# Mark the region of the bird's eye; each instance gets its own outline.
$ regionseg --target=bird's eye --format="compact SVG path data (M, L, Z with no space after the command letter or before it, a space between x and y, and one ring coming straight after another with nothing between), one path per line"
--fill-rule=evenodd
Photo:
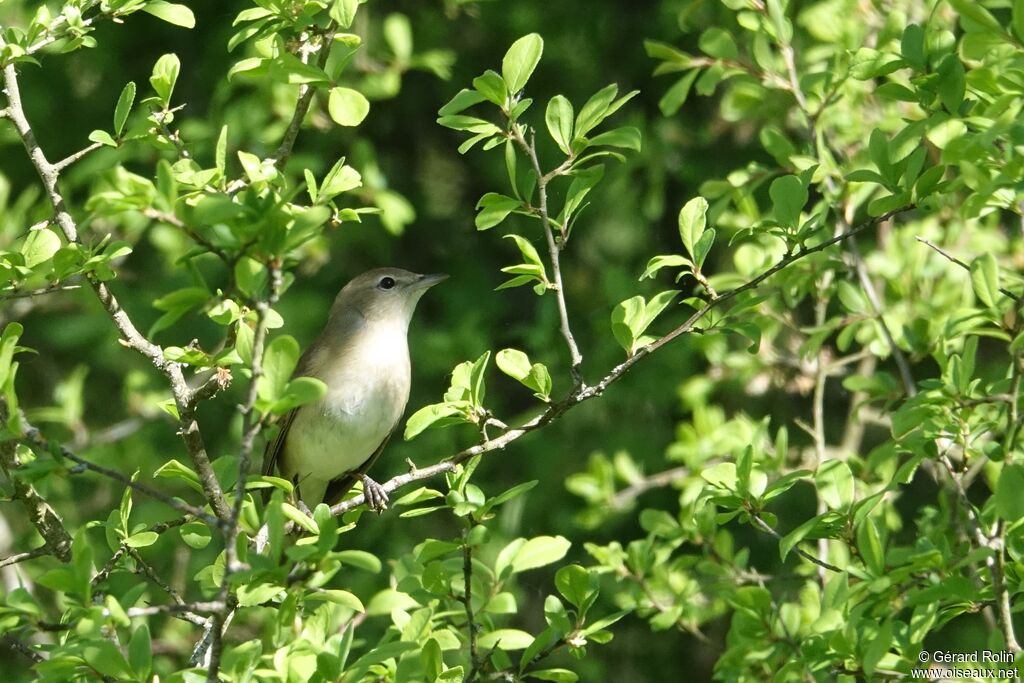
M379 282L378 287L383 290L388 290L394 287L396 283L394 279L390 277L383 277Z

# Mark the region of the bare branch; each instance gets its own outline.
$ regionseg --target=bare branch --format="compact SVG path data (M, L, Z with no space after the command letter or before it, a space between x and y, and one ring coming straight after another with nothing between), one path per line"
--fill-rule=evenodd
M12 565L40 557L52 554L46 545L32 550L16 554L0 560L0 568Z
M275 167L279 170L283 170L291 155L300 127L309 109L317 88L315 84L306 83L300 86L298 99L293 115L280 144L274 155ZM311 42L305 40L300 48L300 58L303 62L307 62L313 54L317 54L317 65L321 70L325 67L330 53L334 38L333 24L321 35L319 47L313 48Z
M142 210L143 215L154 220L167 224L181 231L195 242L217 256L226 263L231 261L230 256L222 249L198 233L191 227L174 214L158 210L152 207L148 207Z
M95 142L87 147L53 164L54 171L59 172L63 170L88 154L104 146L103 143Z
M466 616L470 659L470 667L464 679L465 683L471 683L475 678L481 662L477 648L477 633L478 627L472 607L472 591L473 563L472 548L467 537L473 526L471 518L467 520L468 525L465 531L462 544L463 558L463 568L464 590L461 600L463 602Z
M58 292L69 291L80 289L81 285L52 284L46 287L39 288L32 290L12 290L0 292L0 300L8 300L26 298L32 298Z
M610 502L610 507L614 510L622 510L636 498L650 490L668 486L688 476L691 471L689 467L681 466L651 475L633 483L614 494Z

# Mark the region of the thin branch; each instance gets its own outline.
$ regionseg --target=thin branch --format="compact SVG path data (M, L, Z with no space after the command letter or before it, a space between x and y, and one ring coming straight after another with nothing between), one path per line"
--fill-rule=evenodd
M121 558L129 552L130 549L126 541L120 544L111 557L96 575L92 578L91 583L94 588L102 585L116 568ZM183 517L172 520L155 524L146 529L159 535L171 529L179 527L191 521L192 517Z
M913 397L917 394L916 386L907 358L897 344L887 323L884 318L882 305L876 289L868 271L857 244L856 238L851 238L848 244L850 251L853 256L856 272L888 346L896 363L906 396Z
M614 510L622 510L636 498L650 490L670 485L685 478L692 471L686 466L679 466L644 478L615 493L608 505Z
M842 573L844 570L834 565L820 559L814 555L805 551L798 546L794 546L793 551L803 558L824 569L838 573ZM773 528L757 513L750 511L751 517L758 528L772 536L777 540L781 541L783 537Z
M526 434L541 428L556 420L575 405L599 396L610 386L621 379L635 364L693 329L696 324L710 312L743 293L755 289L766 280L795 262L845 240L893 217L915 209L912 204L868 220L819 244L788 255L764 272L735 289L729 290L707 303L676 328L654 342L637 350L635 354L612 369L596 385L574 389L564 399L550 404L545 411L517 427L512 428L497 437L463 450L431 466L415 468L384 483L382 487L389 494L408 484L452 471L460 464L474 457L493 451L503 449ZM360 494L332 506L331 511L335 517L365 504L364 495Z
M300 85L299 94L293 115L280 144L274 155L274 165L279 171L284 169L291 155L300 127L309 109L317 88L315 84L306 83ZM312 54L317 54L317 67L322 70L325 68L334 40L333 22L324 33L320 35L320 48L313 49L310 43L304 42L300 50L300 59L304 62L308 62Z
M50 549L45 545L33 550L16 554L0 560L0 568L1 568L40 557L51 555Z
M245 403L240 407L243 422L238 474L233 508L225 533L225 566L217 601L225 605L225 609L212 617L210 627L212 631L207 679L212 683L217 682L221 655L223 631L230 619L232 608L227 607L231 574L238 569L237 542L239 531L239 521L246 494L246 484L249 472L255 440L262 426L255 409L260 381L263 375L263 355L268 328L267 323L269 312L278 300L283 282L280 262L274 261L267 265L269 272L269 291L265 300L259 301L256 305L257 318L253 337L252 360L250 366L250 382Z
M941 248L932 242L920 236L916 236L915 239L932 249L951 262L970 272L970 266L966 263ZM1004 288L1000 287L999 292L1008 297L1017 303L1021 303L1022 297Z
M181 231L195 242L220 258L223 262L230 262L231 258L225 251L198 233L174 214L158 210L151 207L148 207L142 210L142 214L147 217L160 222L165 223Z
M464 683L471 683L475 678L480 664L480 660L477 648L477 633L478 627L475 621L475 617L472 607L472 588L473 566L472 548L467 538L473 522L469 520L469 525L463 538L463 566L464 592L461 600L464 605L467 623L468 638L470 653L470 666L464 679Z
M0 300L9 300L25 298L32 298L58 292L69 291L80 289L82 285L73 285L53 284L46 287L39 288L32 290L13 290L0 292Z
M59 172L63 170L90 153L104 146L103 143L95 142L85 148L74 153L63 159L53 164L54 171Z
M72 472L86 470L96 472L121 483L139 492L163 503L185 514L216 523L216 519L204 511L179 499L167 495L145 484L133 480L123 473L89 461L74 453L63 445L55 445L42 436L41 432L25 420L24 416L20 414L21 427L28 444L39 450L55 454L77 463L80 467L72 468Z
M961 505L966 510L968 522L977 547L989 549L993 552L984 559L992 577L993 590L995 597L997 622L1001 628L1007 650L1017 654L1023 650L1016 637L1012 617L1008 588L1005 577L1005 526L1002 520L998 522L995 532L991 537L985 533L982 521L976 509L972 503L952 462L944 450L937 458L947 471Z
M206 497L216 514L222 519L228 519L230 512L225 501L196 421L192 393L185 379L180 365L165 359L162 347L148 340L135 326L114 295L103 281L89 274L87 278L97 297L121 335L124 344L142 354L167 377L173 393L179 417L179 431L199 476ZM69 243L78 243L78 225L68 210L63 195L58 187L59 171L47 158L37 142L32 129L25 115L15 66L9 63L3 70L5 90L8 100L8 110L29 157L43 185L54 212L54 220Z
M45 657L41 654L32 649L29 645L17 638L9 634L5 634L0 639L0 643L5 645L27 657L36 663L40 663L46 661Z
M0 442L0 467L13 485L13 498L21 503L30 520L44 540L44 548L63 562L68 562L71 558L71 546L72 540L66 529L60 516L36 490L34 486L15 474L22 464L17 455L17 442L13 440ZM8 420L8 408L5 400L0 399L0 423L6 424Z
M547 175L542 172L533 136L528 143L520 126L513 123L510 134L527 156L537 177L538 209L542 223L552 270L553 287L558 305L561 332L570 353L571 369L575 390L585 386L581 371L582 357L579 348L571 330L566 302L560 263L560 250L554 236L554 228L548 212L547 199L547 186L551 179L558 174L558 169Z

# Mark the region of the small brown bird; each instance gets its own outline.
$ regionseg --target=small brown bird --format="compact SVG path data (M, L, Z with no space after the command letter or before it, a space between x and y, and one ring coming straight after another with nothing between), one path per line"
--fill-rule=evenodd
M318 401L297 407L285 416L279 435L266 449L263 474L277 473L296 484L299 499L311 508L322 502L334 504L360 479L369 507L379 512L387 508L388 496L380 485L365 475L383 450L404 411L409 396L411 375L407 338L408 327L418 301L427 289L447 278L445 274L421 275L397 268L380 268L361 274L346 284L334 300L325 329L299 359L294 375L318 378L327 385L326 395Z

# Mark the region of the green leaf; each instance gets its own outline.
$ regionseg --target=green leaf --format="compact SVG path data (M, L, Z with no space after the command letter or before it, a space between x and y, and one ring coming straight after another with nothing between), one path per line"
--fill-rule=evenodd
M1024 516L1024 464L1014 463L1005 463L999 475L995 492L995 501L996 511L999 517L1009 522L1015 522Z
M549 101L545 114L545 120L549 133L563 153L567 155L571 154L571 145L573 138L573 119L574 113L572 105L568 99L561 95L557 95Z
M486 98L476 90L462 89L446 104L440 109L438 113L440 117L456 115L460 113L469 107L484 101Z
M180 70L180 62L176 54L165 54L158 59L154 66L150 81L152 87L165 107L169 104Z
M185 544L194 549L201 549L206 547L209 543L212 537L210 529L205 523L197 521L193 521L187 523L179 528L179 533Z
M808 192L799 178L793 175L787 175L774 180L770 186L769 193L773 206L774 219L783 226L796 227L802 210L808 199Z
M125 539L125 545L131 548L138 548L147 547L153 544L159 539L159 535L157 533L150 531L144 531L133 535L132 535Z
M413 38L409 20L406 15L399 13L391 13L384 19L382 31L386 42L397 59L401 61L407 61L413 54Z
M977 297L986 307L992 308L996 306L1000 295L1000 280L998 263L992 253L987 252L974 260L970 267L970 273L972 286Z
M483 74L473 79L473 84L476 90L488 100L499 106L504 106L508 95L505 83L501 76L492 70L488 70Z
M712 228L705 231L698 240L694 247L694 251L693 255L696 266L699 270L703 266L704 262L714 243L716 235L716 231Z
M817 469L815 479L819 497L832 510L847 510L854 500L855 490L855 481L849 466L844 460L830 459L822 462Z
M516 573L545 566L556 562L564 557L571 545L570 541L560 536L540 536L527 540L520 538L508 544L499 554L495 564L496 573L500 575L507 568L511 568L512 572Z
M720 28L712 27L703 32L699 40L698 44L701 50L707 55L717 59L730 60L735 60L738 56L738 49L732 36L726 31Z
M674 84L669 88L659 101L658 105L661 112L666 117L674 115L686 101L696 79L700 73L700 69L692 69L685 74Z
M333 87L330 92L328 103L328 110L331 117L338 124L344 126L355 126L360 124L368 114L370 106L369 102L363 94L356 90L345 87Z
M310 601L325 600L348 608L356 612L362 613L366 611L364 606L357 596L348 591L337 589L323 589L308 594L306 599Z
M481 635L477 640L479 647L489 650L495 648L503 651L524 649L530 645L533 641L533 636L524 631L516 629L500 629Z
M667 267L678 267L685 266L692 269L692 262L688 258L678 255L660 255L653 257L649 260L643 273L639 279L653 278L656 273L661 269Z
M191 10L186 6L181 4L166 2L162 0L150 0L140 9L167 22L175 25L190 29L195 27L195 18Z
M176 479L184 481L192 488L200 493L204 490L195 471L179 462L178 460L172 459L157 469L154 473L154 477L162 477Z
M709 207L707 200L702 197L696 197L685 204L680 211L677 219L680 236L683 244L688 253L693 256L695 252L695 246L706 228L706 213Z
M51 229L45 227L35 230L31 230L20 250L25 260L25 267L33 268L51 259L56 252L61 248L61 240Z
M738 484L737 468L735 463L729 462L722 462L708 468L703 469L700 474L703 479L713 486L731 491L736 491Z
M952 52L940 62L936 70L938 75L937 87L941 101L947 110L952 114L958 114L966 92L965 70L957 54Z
M117 147L117 143L111 135L105 131L101 130L94 130L87 136L90 141L102 144L106 146Z
M556 668L552 669L546 669L526 672L526 677L557 683L575 683L578 679L578 675L574 672L567 669Z
M500 370L534 391L536 396L544 400L548 400L552 387L552 382L549 371L542 363L531 363L526 353L515 349L503 349L495 356L496 363Z
M265 351L262 369L264 374L259 378L258 393L260 398L269 401L275 401L283 396L299 357L299 346L295 339L288 335L282 335L271 342Z
M520 200L497 193L489 192L482 196L477 205L478 212L475 221L476 226L478 230L485 230L500 224L512 211L521 208L522 204Z
M642 143L641 134L638 128L632 127L621 127L598 135L590 139L590 145L593 146L603 145L629 149L637 152L641 151Z
M428 405L418 410L408 418L403 436L404 440L411 440L425 430L432 427L441 427L469 421L464 415L469 406L467 401L463 407L452 403L444 403Z
M333 0L329 9L329 15L338 24L341 29L349 29L352 25L354 18L359 6L359 0Z
M584 605L596 590L596 582L588 571L579 565L571 564L559 569L555 577L555 585L559 592L569 603L578 608Z
M133 81L129 81L123 89L118 99L115 109L113 122L114 124L113 129L116 136L120 138L134 102L136 93L136 85Z
M237 593L239 607L247 607L260 605L273 599L284 592L284 588L279 585L271 583L262 583L258 584L247 584L240 587Z
M525 86L540 60L543 50L543 40L537 33L531 33L515 41L506 53L502 62L502 76L509 92L515 94L522 90Z
M142 680L148 680L152 664L152 658L151 635L147 624L143 623L134 629L128 644L128 662L135 674Z
M903 57L910 65L919 70L925 70L927 63L927 57L925 43L925 31L920 25L914 24L908 24L904 30L901 42L901 53Z

